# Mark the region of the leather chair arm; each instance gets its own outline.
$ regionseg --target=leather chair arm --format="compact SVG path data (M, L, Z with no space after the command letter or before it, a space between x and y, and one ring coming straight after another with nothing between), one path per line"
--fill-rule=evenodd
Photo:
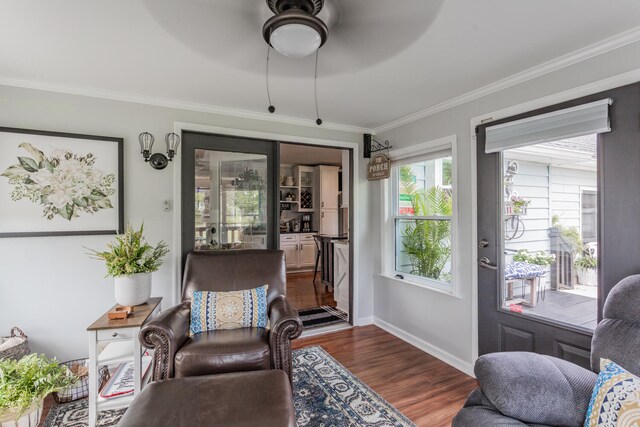
M269 308L269 316L271 328L270 337L270 345L272 364L275 369L280 369L284 371L289 375L289 379L292 380L292 364L291 341L297 338L301 335L303 328L302 322L297 311L288 301L284 296L274 299Z
M182 346L189 336L190 316L190 311L191 305L189 300L160 313L157 317L146 323L141 329L139 335L139 341L143 347L154 349L154 362L152 379L153 381L171 378L174 376L174 358L177 351Z

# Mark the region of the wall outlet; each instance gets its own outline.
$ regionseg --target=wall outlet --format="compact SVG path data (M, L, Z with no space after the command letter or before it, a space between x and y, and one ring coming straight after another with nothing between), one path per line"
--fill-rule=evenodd
M171 211L171 201L169 200L164 200L162 203L162 207L163 211L167 212Z

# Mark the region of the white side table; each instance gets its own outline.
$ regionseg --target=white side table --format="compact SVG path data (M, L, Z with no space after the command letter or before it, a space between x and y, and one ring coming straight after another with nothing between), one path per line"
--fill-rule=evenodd
M109 320L106 312L91 325L87 329L89 337L89 427L95 427L98 412L104 410L127 408L151 377L152 368L149 368L145 376L141 375L143 349L138 340L138 334L142 326L160 312L162 298L156 297L149 300L146 304L135 307L133 313L129 318L120 320ZM104 365L113 365L132 360L134 361L134 394L106 399L99 396L98 391L98 367Z

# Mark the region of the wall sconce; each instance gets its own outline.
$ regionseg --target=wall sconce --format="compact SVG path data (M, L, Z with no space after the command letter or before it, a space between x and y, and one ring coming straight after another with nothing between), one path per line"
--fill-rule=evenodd
M149 163L154 169L160 170L165 168L175 155L180 142L180 138L178 134L172 132L166 134L165 139L167 153L166 157L163 153L156 153L150 154L154 143L154 136L148 132L144 132L139 135L138 139L140 144L141 152L145 161Z

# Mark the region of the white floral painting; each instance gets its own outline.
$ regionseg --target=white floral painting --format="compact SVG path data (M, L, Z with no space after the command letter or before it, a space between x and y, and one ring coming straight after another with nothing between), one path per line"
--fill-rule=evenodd
M121 198L120 166L122 140L117 138L103 138L29 131L12 130L0 130L0 237L11 237L45 235L94 234L112 234L120 229L122 213Z

